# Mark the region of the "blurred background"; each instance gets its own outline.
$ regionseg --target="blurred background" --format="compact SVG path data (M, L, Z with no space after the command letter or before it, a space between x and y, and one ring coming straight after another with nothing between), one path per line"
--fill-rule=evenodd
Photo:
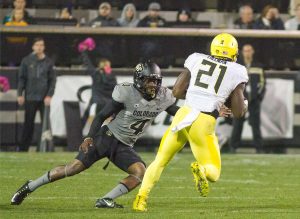
M300 1L294 0L227 0L139 1L130 1L64 0L60 1L26 0L0 0L0 18L2 22L0 28L1 39L0 66L0 75L5 81L1 80L0 107L0 151L15 151L20 143L24 131L24 106L19 105L17 101L20 76L19 70L23 59L31 53L35 38L42 37L45 44L45 53L49 59L53 61L56 78L55 90L52 98L49 116L54 150L76 151L82 139L86 135L96 110L96 104L91 100L92 94L91 85L94 79L89 72L90 67L105 71L107 67L103 60L107 60L111 71L118 83L126 81L132 82L133 68L138 62L150 59L154 61L163 69L163 85L171 87L182 70L185 59L194 52L209 53L210 42L217 33L226 32L233 34L238 39L240 51L239 62L247 66L251 81L246 91L252 108L242 121L236 121L231 118L226 119L222 118L218 119L217 133L222 152L234 153L239 152L286 153L288 149L297 149L300 145ZM142 139L137 142L136 147L141 149L152 150L157 147L163 132L170 123L171 119L167 114L161 113ZM41 120L44 118L38 112L35 118L32 145L40 145L42 128ZM81 50L78 46L89 37L94 40L95 46ZM84 53L88 56L88 61L83 57ZM179 101L179 105L184 103Z

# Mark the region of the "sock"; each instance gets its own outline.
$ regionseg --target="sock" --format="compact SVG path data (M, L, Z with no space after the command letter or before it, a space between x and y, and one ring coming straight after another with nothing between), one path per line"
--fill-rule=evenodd
M28 186L31 191L33 191L39 187L50 182L48 175L49 173L48 171L47 173L43 175L37 179L29 183Z
M105 198L109 198L114 199L125 194L129 192L128 188L125 185L120 183L121 184L119 184L108 193L104 196L102 197Z

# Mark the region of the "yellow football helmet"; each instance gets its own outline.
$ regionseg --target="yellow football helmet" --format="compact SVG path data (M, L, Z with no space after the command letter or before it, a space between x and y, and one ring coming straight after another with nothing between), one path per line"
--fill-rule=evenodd
M211 55L222 59L229 59L235 62L236 62L238 54L238 45L237 41L233 35L226 33L222 33L215 36L215 37L212 41L211 45L210 50Z

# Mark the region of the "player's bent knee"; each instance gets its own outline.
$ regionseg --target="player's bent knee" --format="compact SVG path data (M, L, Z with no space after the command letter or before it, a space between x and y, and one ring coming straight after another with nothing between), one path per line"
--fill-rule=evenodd
M140 162L139 162L132 164L128 169L128 173L132 176L136 177L140 181L142 180L146 170L146 168L144 164Z

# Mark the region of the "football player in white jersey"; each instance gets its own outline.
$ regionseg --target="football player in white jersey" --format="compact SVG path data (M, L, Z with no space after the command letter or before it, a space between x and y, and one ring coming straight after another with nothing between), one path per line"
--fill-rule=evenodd
M191 164L192 171L196 184L196 188L200 193L201 196L207 196L209 189L208 181L214 182L219 179L221 168L221 160L217 137L215 136L216 113L227 100L233 113L234 117L242 117L247 110L248 104L243 95L245 85L248 81L247 71L245 67L236 63L238 52L238 44L235 38L231 34L223 33L216 36L212 41L210 55L195 53L191 54L186 60L184 65L185 69L179 76L173 88L173 94L176 98L185 99L185 103L177 112L170 126L165 133L161 141L159 149L155 159L147 169L140 189L133 204L133 209L137 211L147 211L147 200L150 192L154 185L159 179L162 172L165 167L177 152L181 150L187 141L189 142L191 149L196 161Z

